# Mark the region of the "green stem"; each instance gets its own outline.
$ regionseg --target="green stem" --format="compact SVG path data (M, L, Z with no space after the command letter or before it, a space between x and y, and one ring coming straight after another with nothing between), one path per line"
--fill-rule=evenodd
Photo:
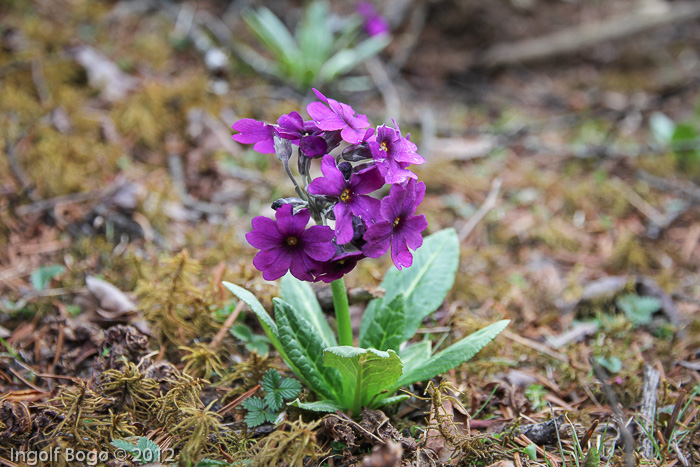
M331 283L332 292L335 311L337 327L339 345L344 346L353 346L353 340L352 329L349 311L349 304L343 277L332 282Z

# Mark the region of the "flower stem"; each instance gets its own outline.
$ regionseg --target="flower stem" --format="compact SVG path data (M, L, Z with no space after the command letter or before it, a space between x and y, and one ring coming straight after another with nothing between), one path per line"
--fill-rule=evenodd
M353 346L353 340L352 329L349 311L349 303L343 278L341 278L331 282L332 293L335 311L337 327L339 345L344 346Z

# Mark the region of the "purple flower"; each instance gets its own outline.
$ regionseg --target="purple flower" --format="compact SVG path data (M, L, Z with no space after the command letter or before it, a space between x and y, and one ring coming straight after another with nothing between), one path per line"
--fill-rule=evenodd
M330 260L336 254L336 246L332 243L333 231L329 227L316 225L306 229L310 216L309 209L303 209L294 216L291 204L285 204L277 209L275 216L277 221L261 216L255 217L252 221L253 231L246 233L246 239L252 246L261 250L256 255L253 262L254 266L263 273L264 280L275 280L283 276L287 271L291 270L292 275L301 280L314 281L315 276L323 272L323 263Z
M357 7L357 11L364 19L363 28L369 36L374 36L389 33L389 26L386 20L379 14L371 3L365 2L360 2Z
M339 247L339 253L330 261L323 264L323 270L321 274L317 276L317 281L322 281L325 283L329 283L341 278L355 267L358 261L364 258L364 256L361 251L345 252Z
M273 138L275 134L274 127L263 122L248 118L243 118L232 125L233 129L241 133L231 136L236 141L243 144L254 144L254 150L264 154L275 154Z
M288 140L300 147L301 152L306 156L312 158L325 155L333 149L340 141L340 137L330 133L340 133L338 132L324 132L318 128L313 120L304 122L301 116L298 112L293 111L292 113L281 115L277 121L278 125L274 130L277 136ZM338 141L333 145L334 140Z
M367 195L381 187L385 183L377 170L368 170L362 173L351 173L348 180L336 165L334 159L330 154L323 157L321 168L324 177L316 178L306 189L311 194L332 197L340 199L333 209L336 220L336 243L345 244L353 240L353 230L352 215L359 217L366 222L371 221L378 214L380 201Z
M349 105L327 98L314 88L314 92L321 102L312 102L307 107L307 111L318 127L322 130L328 131L341 130L342 139L351 144L356 144L361 141L365 134L365 129L369 127L369 123L366 115L359 115L355 116L355 111Z
M402 136L397 124L395 122L395 128L393 129L384 125L378 127L374 140L369 142L369 147L378 169L388 184L403 183L410 178L416 180L417 176L406 168L411 164L421 164L425 162L425 159L417 153L417 146L408 139Z
M389 195L381 200L380 214L383 220L372 225L368 229L363 238L366 242L362 249L363 253L369 257L376 258L387 252L390 246L393 262L399 270L403 267L409 267L412 263L413 258L409 248L415 250L422 245L423 239L420 233L427 227L427 221L424 214L419 216L414 215L417 207L423 199L425 192L425 183L410 179L405 187L397 184L392 185Z

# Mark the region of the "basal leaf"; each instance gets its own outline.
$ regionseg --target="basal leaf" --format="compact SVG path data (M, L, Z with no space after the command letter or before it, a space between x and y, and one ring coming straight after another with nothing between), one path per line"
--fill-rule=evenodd
M319 336L323 339L325 347L337 346L337 342L335 336L322 312L320 305L312 289L308 283L299 280L288 273L282 277L280 287L280 298L289 304L299 314L308 320L314 327Z
M364 334L361 329L359 341L360 347L367 348L373 348L379 350L386 350L390 349L398 351L399 347L403 341L406 319L404 301L403 295L399 294L390 302L382 301L377 312L373 310L373 316L367 319L367 324ZM388 302L388 306L383 304Z
M351 409L354 414L359 414L361 407L370 407L379 394L387 390L398 380L402 373L402 364L397 354L392 349L386 352L373 349L365 349L347 346L340 346L324 349L324 365L335 368L340 372L343 392L342 402L346 409Z
M404 374L410 373L420 366L429 359L432 353L432 345L430 340L425 340L409 346L403 349L398 353L402 361L404 368L403 367Z
M279 332L279 339L289 359L295 367L295 372L312 390L328 399L337 398L340 380L337 370L324 366L323 361L324 344L322 339L317 335L312 325L302 316L296 314L291 306L279 298L274 298L275 311Z
M404 374L393 387L392 391L404 386L420 381L424 381L450 370L458 366L462 363L470 359L499 334L508 324L510 320L503 320L492 324L466 337L444 350L434 355L418 367L409 372Z
M412 397L407 394L396 395L398 396L387 397L377 401L373 404L372 408L377 408L382 407L388 405L396 404L408 399Z
M437 309L442 303L453 284L459 261L459 243L456 231L452 229L446 229L425 238L422 246L415 252L412 266L400 271L394 268L389 269L381 284L386 292L383 302L389 302L402 293L405 300L406 324L404 342L414 335L424 318Z
M344 408L340 403L334 400L324 400L313 402L302 402L298 399L288 404L289 405L300 408L306 410L318 412L333 413L339 410L343 410Z

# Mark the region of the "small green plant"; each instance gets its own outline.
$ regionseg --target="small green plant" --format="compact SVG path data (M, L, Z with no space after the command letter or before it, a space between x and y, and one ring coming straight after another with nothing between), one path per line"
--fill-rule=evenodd
M136 445L124 439L114 439L111 443L115 448L120 449L133 456L134 461L142 464L147 463L159 462L161 457L161 449L156 443L145 437L139 437Z
M537 411L538 410L546 405L546 401L542 398L547 394L547 390L543 386L539 384L533 383L526 388L524 392L525 395L532 404L533 410Z
M237 324L231 328L230 332L243 343L246 349L251 352L255 351L262 356L266 356L269 351L269 341L266 336L255 334L249 326L242 324Z
M312 1L305 9L302 19L293 35L278 17L264 6L256 10L250 9L244 11L242 17L260 42L274 59L272 61L250 50L242 57L254 68L273 75L282 80L290 83L299 89L307 89L312 85L319 86L332 81L379 52L389 43L388 34L377 35L357 42L362 21L357 17L348 18L338 30L334 30L333 21L329 21L330 13L329 4L325 1Z
M266 422L274 422L279 417L280 411L284 402L296 398L301 390L301 384L296 380L292 378L283 378L276 369L270 369L264 375L261 382L261 386L265 393L264 398L255 397L251 397L247 399L242 403L242 407L248 410L245 420L246 424L251 428L258 426Z
M628 294L619 297L616 301L617 307L622 310L625 314L635 326L645 325L651 323L653 314L661 309L661 304L660 300L654 297L645 296L641 296L634 294Z

